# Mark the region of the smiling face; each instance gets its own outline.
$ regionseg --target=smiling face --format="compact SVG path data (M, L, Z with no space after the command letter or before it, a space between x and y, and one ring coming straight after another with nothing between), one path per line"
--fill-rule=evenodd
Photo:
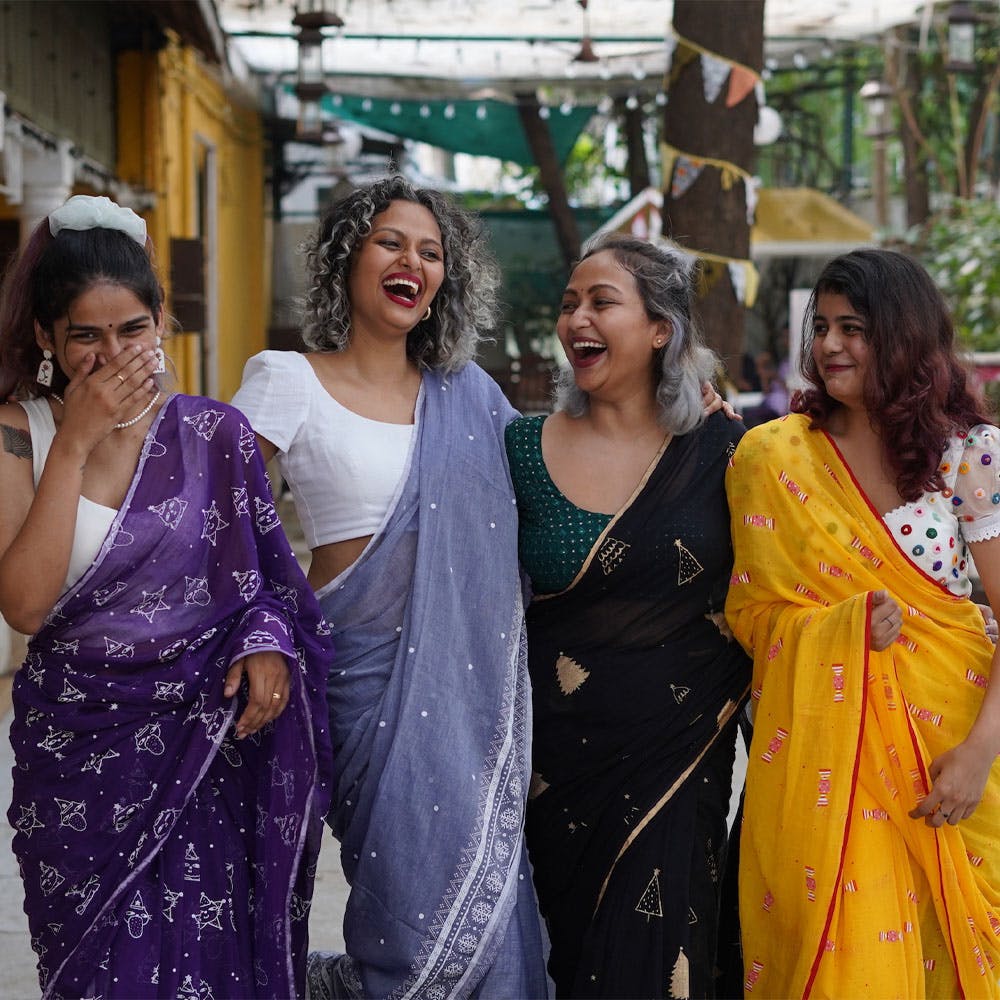
M632 392L638 387L655 391L655 379L652 363L654 352L666 342L669 336L668 323L651 320L648 316L633 275L620 265L611 251L605 250L593 254L577 265L564 292L557 327L559 339L573 370L578 387L589 394Z
M853 409L863 409L865 380L871 356L870 348L866 339L866 321L843 294L822 293L817 296L813 327L812 356L828 394L844 406Z
M53 350L57 363L67 378L71 377L88 354L95 354L98 359L95 369L115 357L122 351L137 344L148 350L155 349L157 336L162 334L162 311L156 317L128 287L100 280L74 299L66 315L53 323L51 334L36 323L36 340L39 347Z
M351 264L348 285L351 308L352 338L364 333L378 335L408 333L423 317L444 279L444 256L442 236L433 214L421 204L407 201L392 201L384 211L374 217L371 231L362 241Z

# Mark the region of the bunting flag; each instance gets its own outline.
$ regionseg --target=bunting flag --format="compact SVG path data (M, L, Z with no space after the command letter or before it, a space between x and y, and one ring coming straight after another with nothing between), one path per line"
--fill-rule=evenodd
M690 153L683 152L665 142L661 142L661 158L663 177L667 180L671 175L671 166L682 159L689 162L696 162L699 166L698 173L706 165L712 166L720 171L720 183L723 189L729 191L737 181L741 180L745 183L751 179L749 172L730 161L703 156L696 156ZM690 187L690 182L683 185L679 193L671 192L673 197L678 197Z
M730 65L725 61L707 53L702 53L700 57L704 97L706 102L710 104L714 103L730 75Z
M664 87L667 91L694 57L699 56L705 102L715 103L726 86L725 106L730 109L739 104L753 91L759 107L765 107L764 84L760 73L750 67L711 51L680 35L671 26L665 40L667 59ZM738 180L743 182L748 226L753 224L762 181L730 161L688 154L665 142L661 146L662 176L672 199L677 200L688 191L707 166L718 169L720 187L728 192ZM755 304L759 285L759 273L751 260L735 258L683 247L699 259L698 295L704 297L724 273L728 274L735 298L748 309Z
M728 76L730 80L730 90L727 96L727 107L732 107L746 96L753 84L761 80L761 74L750 67L712 51L682 36L671 27L667 35L667 61L666 82L674 82L685 65L697 56L701 56L706 101L713 104ZM748 76L752 82L748 87L745 82ZM709 76L713 81L710 90ZM725 73L719 64L726 68ZM706 70L706 59L709 65ZM733 100L735 94L740 95ZM736 83L732 79L735 75Z
M744 304L746 299L746 285L747 283L745 270L741 263L733 262L728 264L729 275L733 290L738 301Z
M746 210L747 225L751 226L754 225L756 209L759 198L759 192L762 185L762 181L759 177L755 176L744 180L745 188Z
M669 78L671 70L671 65L675 49L677 45L677 41L674 35L668 32L665 38L666 65L665 76Z
M737 105L753 90L760 81L753 72L742 66L733 66L729 76L729 86L725 104L728 109ZM764 104L761 99L760 104Z
M671 197L677 199L684 195L698 178L704 168L704 162L690 158L682 154L677 154L671 185Z

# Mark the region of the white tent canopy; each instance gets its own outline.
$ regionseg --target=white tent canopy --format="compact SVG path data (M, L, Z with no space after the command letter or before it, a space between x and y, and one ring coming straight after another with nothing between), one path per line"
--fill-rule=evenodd
M596 87L612 79L655 77L666 65L665 35L670 31L673 5L669 0L589 0L585 9L575 0L329 0L345 22L341 29L328 29L323 54L328 74L352 78L351 90L358 91L355 80L383 81L394 78L435 80L439 89L450 82L457 93L489 88L502 92L510 84L572 82L575 90L591 79ZM874 39L894 24L920 20L926 4L920 0L767 0L765 7L766 54L778 64L805 65L848 40ZM250 68L269 74L294 74L297 56L292 0L217 0L223 25ZM598 62L573 61L585 33L591 38Z

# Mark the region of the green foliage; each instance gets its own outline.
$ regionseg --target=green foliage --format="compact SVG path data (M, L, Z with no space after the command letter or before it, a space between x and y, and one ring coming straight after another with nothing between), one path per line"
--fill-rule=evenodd
M943 293L952 311L960 339L968 349L982 351L1000 350L1000 208L991 200L956 200L925 225L907 234L907 240Z

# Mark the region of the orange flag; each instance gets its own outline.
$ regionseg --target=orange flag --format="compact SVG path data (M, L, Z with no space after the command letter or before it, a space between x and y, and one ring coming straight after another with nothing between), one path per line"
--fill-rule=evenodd
M740 103L754 87L758 77L750 70L743 66L734 64L731 69L729 80L729 86L726 101L726 107L731 108Z

